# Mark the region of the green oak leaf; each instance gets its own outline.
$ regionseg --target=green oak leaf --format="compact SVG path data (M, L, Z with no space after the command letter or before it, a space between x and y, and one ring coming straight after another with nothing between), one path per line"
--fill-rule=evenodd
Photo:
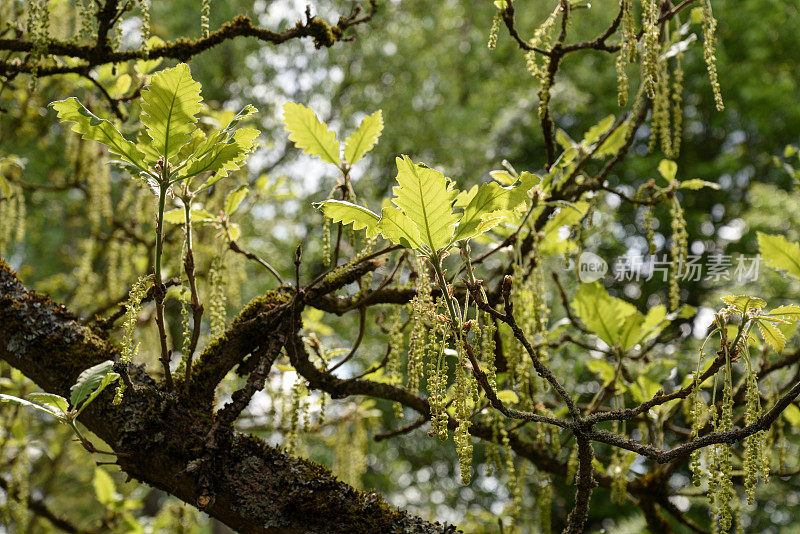
M474 187L468 194L471 195L465 206L463 215L458 225L453 241L458 241L472 238L478 236L504 221L512 214L514 209L526 203L528 191L541 181L539 177L530 173L523 172L519 184L509 187L504 187L493 181L482 184L476 191ZM456 205L459 201L457 196Z
M283 107L283 120L286 130L290 132L289 139L293 141L297 147L309 155L319 157L323 160L336 166L340 165L340 146L336 139L336 134L328 128L326 124L319 120L314 111L298 103L288 102Z
M366 208L349 202L338 200L330 199L316 205L323 211L324 215L336 223L340 222L345 225L352 225L354 230L359 230L366 229L366 233L368 237L374 237L379 233L377 226L380 219L378 215Z
M401 211L393 206L387 206L382 209L381 220L377 223L376 228L381 234L395 244L398 244L411 249L420 249L423 245L423 241L418 228L412 220Z
M414 164L408 156L395 158L398 171L397 180L399 185L393 188L394 196L392 201L417 227L423 243L435 251L447 247L455 231L455 227L461 216L453 212L452 205L458 191L453 188L453 184L440 172L419 164Z
M757 232L757 237L760 254L768 266L778 270L784 271L797 278L800 278L800 245L795 242L791 242L782 236L778 235L769 235L761 232Z
M69 405L66 399L58 395L44 392L34 392L27 395L26 398L31 401L53 408L62 412L67 412L69 409Z
M374 113L364 118L355 132L348 137L345 143L344 157L346 162L352 165L358 161L375 146L380 136L384 126L382 111L379 110Z
M796 305L783 305L771 310L767 314L768 317L777 317L783 321L792 323L800 321L800 306Z
M627 316L637 313L635 307L621 299L610 296L604 287L598 281L588 284L581 284L571 304L576 315L591 332L595 334L606 343L611 346L621 342L621 334L623 325Z
M193 79L188 65L181 63L175 67L160 71L152 76L149 83L142 92L142 110L141 121L156 151L166 159L170 159L177 154L182 147L190 141L192 132L196 129L197 115L202 109L201 85Z
M779 328L773 323L768 321L758 320L757 322L759 331L763 340L774 349L778 353L782 352L786 344L786 338Z
M92 399L106 386L120 375L112 371L114 362L110 360L106 360L81 372L76 382L71 388L70 403L74 409L82 402L87 399L92 395ZM108 375L113 378L107 380Z
M229 216L236 212L246 197L249 192L249 187L242 185L229 193L226 197L224 207L225 214Z
M193 224L200 223L200 224L217 221L217 217L205 210L197 208L193 208L190 212L190 219ZM164 221L173 224L185 224L185 213L183 208L179 208L164 213Z
M56 417L60 417L61 414L51 407L40 403L5 394L0 394L0 403L9 403L25 407L29 407Z
M204 172L214 172L213 176L207 180L199 190L205 189L227 176L229 172L236 171L248 156L255 148L257 138L260 132L253 128L240 128L226 141L215 144L205 156L188 165L185 171L185 177L191 177Z
M743 295L733 296L728 296L722 297L722 300L730 307L734 309L737 313L741 314L745 313L746 309L754 310L758 310L762 309L766 306L766 302L759 298Z
M99 142L107 146L110 152L120 158L125 162L143 171L147 168L144 159L145 155L139 150L135 144L124 137L111 122L96 116L89 111L74 97L54 102L50 104L57 112L58 118L63 122L73 122L72 131L81 134L83 139L92 140Z

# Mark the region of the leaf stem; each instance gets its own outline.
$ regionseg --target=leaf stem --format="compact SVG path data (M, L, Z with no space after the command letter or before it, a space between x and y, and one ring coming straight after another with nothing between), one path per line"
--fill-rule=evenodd
M199 339L203 307L200 301L197 286L195 274L195 268L193 252L193 239L191 217L191 206L192 198L191 194L187 194L182 198L184 206L186 241L186 253L184 259L184 268L190 288L190 303L193 314L193 326L190 341L187 352L184 356L186 363L185 375L184 382L187 388L191 377L193 355Z
M447 306L450 317L459 335L461 330L460 317L457 312L452 296L449 291L447 282L444 276L442 268L442 258L441 253L437 252L428 258L432 265L437 278L438 284L442 292L443 297Z
M164 369L167 389L171 391L174 387L170 367L170 352L167 346L167 339L164 315L164 304L166 289L162 283L161 263L163 248L163 222L167 193L169 186L170 175L167 161L162 161L162 179L159 185L159 200L156 224L156 243L154 263L155 267L154 288L154 298L156 306L156 321L159 333L161 352L160 360Z

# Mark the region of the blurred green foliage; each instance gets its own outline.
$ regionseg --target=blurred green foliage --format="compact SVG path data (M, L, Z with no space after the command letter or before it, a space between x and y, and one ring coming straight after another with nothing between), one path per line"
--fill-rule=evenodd
M335 186L336 175L292 148L280 123L280 107L289 100L307 103L337 130L351 132L364 115L382 109L386 126L380 142L354 176L355 188L370 204L385 196L394 180L394 156L406 153L457 178L464 189L481 181L506 158L516 169L541 170L545 158L537 114L537 86L524 69L522 53L503 31L494 52L485 46L494 10L492 2L389 0L369 24L356 28L356 41L317 51L309 42L291 42L276 48L241 39L227 42L191 62L194 76L203 83L203 95L216 111L256 105L263 148L225 191L215 192L205 207L219 211L226 191L249 182L255 192L237 218L245 247L275 264L285 279L293 279L294 248L302 241L312 278L321 272L321 215L310 206ZM756 253L755 230L784 234L790 240L800 239L800 208L786 164L800 167L796 155L784 156L784 146L800 143L800 7L794 0L716 0L713 7L719 22L718 66L726 111L716 112L700 48L689 48L683 65L686 71L684 137L678 164L680 176L718 183L722 189L681 193L693 253ZM146 241L154 226L149 206L138 209L135 220L119 221L110 216L96 229L85 215L93 194L84 187L71 187L74 176L101 156L86 146L84 159L75 159L76 137L58 128L48 102L74 94L109 117L110 112L92 84L72 76L41 79L33 92L21 78L0 93L0 153L24 159L24 168L3 168L3 172L42 187L24 190L27 209L25 238L1 251L25 281L84 315L108 310L149 262ZM127 482L111 469L115 493L108 497L104 475L96 475L92 459L69 441L69 431L35 414L2 408L1 471L18 469L34 493L85 529L103 525L114 532L165 532L213 530L207 518L154 490ZM509 497L503 481L485 474L485 447L476 446L477 477L470 487L459 486L454 451L417 432L369 445L362 487L376 489L394 504L430 518L455 522L467 532L493 532ZM618 114L613 57L589 52L568 57L553 91L555 123L576 139L605 116ZM628 205L599 202L598 226L586 230L587 243L606 259L644 248L642 216ZM800 484L789 477L776 479L760 494L761 506L746 509L750 532L799 532L789 512L800 500ZM110 261L98 250L86 266L85 237L116 231L132 240L126 258L132 279L118 281L116 294L86 294L84 284L101 283ZM242 12L271 27L284 26L303 16L301 2L237 0L213 3L211 27ZM591 532L643 532L641 513L634 505L614 506L602 488L592 498ZM197 7L191 3L167 0L153 2L154 34L166 39L199 32ZM661 154L647 155L647 137L637 140L631 157L608 177L611 184L630 195L655 173ZM229 269L229 311L273 285L273 279L231 257ZM289 370L273 385L276 398L263 400L267 416L256 414L242 425L276 441L282 422L269 419L289 394L293 378ZM306 326L328 347L348 347L356 317L307 318ZM598 2L577 14L569 36L595 35L616 13L615 2ZM331 466L336 460L330 432L320 429L303 435L301 451ZM771 301L800 295L798 284L767 272L752 291ZM666 301L661 283L653 281L636 288L614 288L641 308ZM721 285L703 281L683 286L685 302L715 308ZM520 2L518 25L530 33L550 12L544 2ZM553 528L559 530L571 506L572 489L557 484L553 505ZM20 395L33 388L5 364L0 365L0 392ZM204 273L218 249L212 229L199 229L199 270ZM377 403L380 410L369 414L368 434L398 426L389 403ZM370 322L359 355L381 354L386 338L376 322ZM563 363L555 371L590 389L596 378L581 365ZM114 202L123 201L126 176L113 167L109 172ZM665 253L668 219L665 207L657 209L659 254ZM524 492L522 528L535 532L532 494ZM352 1L324 2L315 8L324 14L348 11ZM51 532L51 524L32 515L28 532ZM703 525L706 509L692 506L687 515ZM695 353L680 356L682 374L690 368ZM353 366L366 369L373 360L357 358ZM167 309L177 315L178 304L172 299ZM357 407L334 408L342 416ZM135 131L136 116L125 125Z

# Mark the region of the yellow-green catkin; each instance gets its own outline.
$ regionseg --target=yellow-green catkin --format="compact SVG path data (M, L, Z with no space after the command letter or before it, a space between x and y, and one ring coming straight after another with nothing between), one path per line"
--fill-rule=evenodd
M494 50L496 47L500 27L502 19L502 13L499 9L494 16L492 22L487 45L490 50Z
M10 184L10 195L4 198L0 196L0 254L5 254L12 244L22 242L25 236L26 220L26 205L25 196L22 188L14 184Z
M334 437L334 451L333 472L344 482L358 488L362 488L362 479L367 469L366 459L368 446L368 435L364 417L359 414L354 414L351 424L340 424Z
M635 25L632 12L632 0L621 0L621 7L622 12L621 25L621 34L622 40L619 53L616 59L616 65L618 92L617 93L619 106L624 106L628 103L629 81L626 69L628 63L635 60L636 54L636 34Z
M473 375L467 369L467 360L465 348L461 347L458 352L459 361L455 371L454 400L454 414L457 424L454 434L454 441L459 459L459 464L462 483L468 485L471 480L471 466L473 449L469 431L471 424L472 399L477 388Z
M611 501L616 504L621 505L625 505L627 498L627 488L628 480L627 476L636 458L636 453L630 452L623 455L619 449L615 449L612 458L611 464L609 467L612 480L611 485Z
M107 220L112 218L111 185L111 178L109 168L106 162L106 153L103 149L89 155L91 162L91 167L84 175L87 185L89 200L89 205L88 216L91 226L92 232L96 233L100 230L102 223ZM93 148L85 147L85 143L81 142L82 150L93 150Z
M150 0L138 0L138 4L141 14L141 32L142 46L146 51L151 33L150 4Z
M517 322L524 332L538 332L541 326L540 317L541 313L540 302L540 296L535 293L540 289L537 285L535 277L527 274L524 259L518 256L513 267L513 284L510 297L513 303ZM520 409L532 410L534 404L533 393L538 389L539 381L532 379L532 368L530 359L525 348L514 336L509 338L509 349L506 354L509 384L518 395Z
M210 33L210 22L211 0L202 0L201 15L201 29L202 37L207 38Z
M646 94L649 98L654 99L656 95L660 70L659 66L661 49L660 40L660 27L658 22L659 14L658 4L657 0L642 0L642 20L643 32L641 58L641 71L642 83Z
M751 505L755 504L755 490L759 477L763 478L764 483L769 482L770 462L768 448L766 444L767 432L762 430L745 438L744 443L745 452L743 461L745 474L744 480L745 492L747 496L747 502ZM745 426L755 423L762 414L758 381L755 371L748 366L748 374L746 380L746 395Z
M122 27L121 20L118 20L112 31L111 46L112 50L119 51L122 47L121 40L122 42ZM112 70L112 74L116 75L117 69L117 65L113 64Z
M17 20L17 2L14 0L5 0L0 3L0 21L3 21L0 26L4 29L10 25L12 20Z
M722 532L729 532L733 522L733 503L735 496L732 479L733 475L732 454L729 444L722 443L709 446L708 462L709 476L709 488L708 497L716 527ZM717 416L712 419L712 425L717 432L724 432L732 429L733 423L733 413L732 383L730 361L723 372L724 380L722 405Z
M539 530L540 534L551 534L551 522L553 491L553 487L551 479L549 475L539 472L535 478L535 486L536 492L535 497Z
M533 320L534 326L533 333L537 341L546 338L548 331L548 323L550 315L550 310L547 298L547 289L544 278L541 257L538 252L538 243L534 250L534 258L530 261L535 262L530 275L533 301ZM538 347L538 354L540 361L546 365L549 363L549 352L546 344L540 344ZM546 389L548 384L546 380L541 379L542 386Z
M0 198L0 253L5 254L8 246L11 243L17 218L17 211L18 203L16 196L20 194L12 185L12 194L8 197Z
M702 30L704 40L703 47L704 57L706 64L710 83L714 97L715 105L718 111L724 110L724 103L723 103L716 64L716 39L715 34L717 22L713 15L711 4L711 0L705 0L703 5Z
M121 252L123 248L123 243L116 232L112 232L106 248L106 263L107 267L106 276L106 284L108 289L108 293L112 295L119 295L124 291L125 283L120 277Z
M579 464L579 453L577 444L570 449L570 454L567 460L567 474L566 479L567 483L571 483L575 482L578 470Z
M85 306L95 301L97 297L97 286L99 276L94 268L94 264L99 247L97 241L92 237L79 241L79 254L76 268L75 277L77 288L72 300L73 304L77 306Z
M407 364L407 388L414 393L418 393L425 371L425 355L429 347L427 347L429 326L435 319L434 305L431 293L432 288L425 264L418 257L415 270L417 274L416 283L416 294L409 305L410 311L411 332L409 338L409 344Z
M44 57L46 53L49 38L50 20L50 11L49 0L29 0L27 3L27 22L26 29L33 46L31 52L31 64L33 68L32 77L34 80L38 72L38 68L42 66Z
M20 533L27 531L31 518L30 510L26 504L30 496L30 471L31 463L26 447L20 447L18 451L17 455L11 459L10 465L5 465L3 470L10 474L10 481L7 495L12 492L15 496L15 499L6 498L7 514Z
M698 384L696 382L697 378L695 374L695 384L689 398L691 426L691 439L697 439L704 423L704 404L701 397ZM697 449L691 452L690 461L690 470L692 473L692 484L698 488L702 483L703 473L701 460L702 454L701 449Z
M546 49L552 42L552 37L560 7L559 5L552 11L544 22L535 30L532 38L530 39L529 44L532 48ZM538 55L534 50L526 51L525 57L527 71L534 77L540 80L547 75L546 62L541 64L538 60Z
M523 488L522 481L525 480L525 463L521 462L516 466L507 433L503 433L503 444L506 451L506 471L508 475L508 490L511 499L506 508L504 515L507 515L511 521L511 525L518 524L522 508L523 496Z
M184 270L181 270L181 284L178 298L181 306L180 312L181 318L181 351L182 357L176 374L180 376L184 375L187 367L189 356L189 350L191 345L192 331L191 319L192 315L191 304L191 292L188 278ZM181 252L181 258L186 258L186 250L188 245L185 238Z
M655 220L654 209L651 204L642 204L642 224L649 247L648 251L650 255L656 254L655 230ZM654 199L653 197L654 187L651 181L650 183L642 184L636 192L635 199L641 201L648 201L652 202Z
M682 93L683 89L684 75L682 64L683 54L676 55L676 64L673 72L672 85L672 142L671 151L667 154L669 158L676 159L680 153L680 146L682 138L683 118Z
M540 87L538 92L539 102L538 113L540 118L544 117L550 100L551 92L551 80L547 67L548 63L545 59L540 63L536 50L530 50L525 53L526 68L531 75L539 81ZM530 48L544 49L548 48L552 43L553 37L553 31L555 27L558 14L561 8L560 5L554 9L543 23L534 32L533 36L529 41Z
M332 259L331 256L331 223L329 218L325 216L323 223L323 238L322 261L324 266L330 268Z
M496 413L492 413L492 422L493 442L497 444L491 448L493 461L498 471L504 471L507 478L507 484L510 501L506 506L503 515L507 517L511 521L507 526L512 527L519 516L522 498L521 487L519 478L510 444L509 434L504 425L504 420ZM502 453L503 458L500 458Z
M480 354L481 352L481 359L486 368L486 373L489 384L492 389L497 391L497 382L496 377L497 373L495 359L496 344L495 339L496 326L491 316L488 312L484 312L481 316L482 320Z
M444 319L437 319L428 333L428 348L427 352L428 358L426 365L427 374L426 379L426 388L428 392L428 398L431 410L431 429L428 435L437 436L444 442L448 436L448 415L446 411L447 397L447 384L449 365L445 353L451 333L451 329ZM440 299L436 299L435 308L436 316L443 318L444 307Z
M214 257L211 264L208 275L209 292L208 305L210 325L210 332L213 337L225 331L227 317L226 306L227 302L226 285L227 287L226 268L222 253Z
M389 345L386 368L387 370L387 376L391 384L398 385L402 384L402 378L400 356L403 350L404 340L404 336L402 330L403 324L401 307L395 305L390 316L388 325ZM402 404L398 403L393 403L394 411L396 419L402 419L403 413Z
M291 396L291 403L290 426L285 441L285 446L288 453L291 454L295 453L298 444L300 427L300 420L306 409L305 397L309 394L303 378L298 376L293 386Z
M670 93L669 74L666 60L659 65L659 75L656 82L655 89L655 95L653 99L653 105L651 127L651 134L649 146L650 151L654 150L659 139L662 152L669 157L672 151L671 127L670 104Z
M677 197L673 196L670 200L671 234L671 260L669 284L669 293L670 307L671 311L676 311L680 303L680 292L679 281L683 274L684 266L688 252L688 235L683 210L678 201Z
M146 295L151 283L149 277L140 277L130 290L128 299L125 305L126 311L124 316L122 341L121 345L120 362L123 366L129 365L137 354L139 345L133 343L139 316L142 306L142 302ZM117 386L113 403L118 405L121 401L125 390L125 384L120 381Z
M93 0L80 0L79 9L80 25L80 29L78 33L79 40L84 42L91 40L94 34L96 22L95 13L95 5Z

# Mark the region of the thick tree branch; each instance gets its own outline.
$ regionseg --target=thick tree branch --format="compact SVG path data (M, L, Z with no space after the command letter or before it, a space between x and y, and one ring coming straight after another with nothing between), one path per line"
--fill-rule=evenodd
M220 426L215 435L216 446L209 452L207 445L209 434L215 426L212 414L160 389L141 370L133 369L131 378L135 388L127 393L119 406L112 405L113 392L105 392L83 412L79 420L118 453L131 453L117 458L117 464L129 475L197 506L234 529L250 533L314 532L408 532L423 533L456 532L453 526L433 524L392 508L379 496L360 492L337 480L326 468L309 461L292 457L260 440ZM24 287L4 261L0 262L0 357L47 391L69 397L69 388L83 368L117 356L117 350L97 333L82 325L63 307ZM197 460L210 453L210 461L201 465Z

